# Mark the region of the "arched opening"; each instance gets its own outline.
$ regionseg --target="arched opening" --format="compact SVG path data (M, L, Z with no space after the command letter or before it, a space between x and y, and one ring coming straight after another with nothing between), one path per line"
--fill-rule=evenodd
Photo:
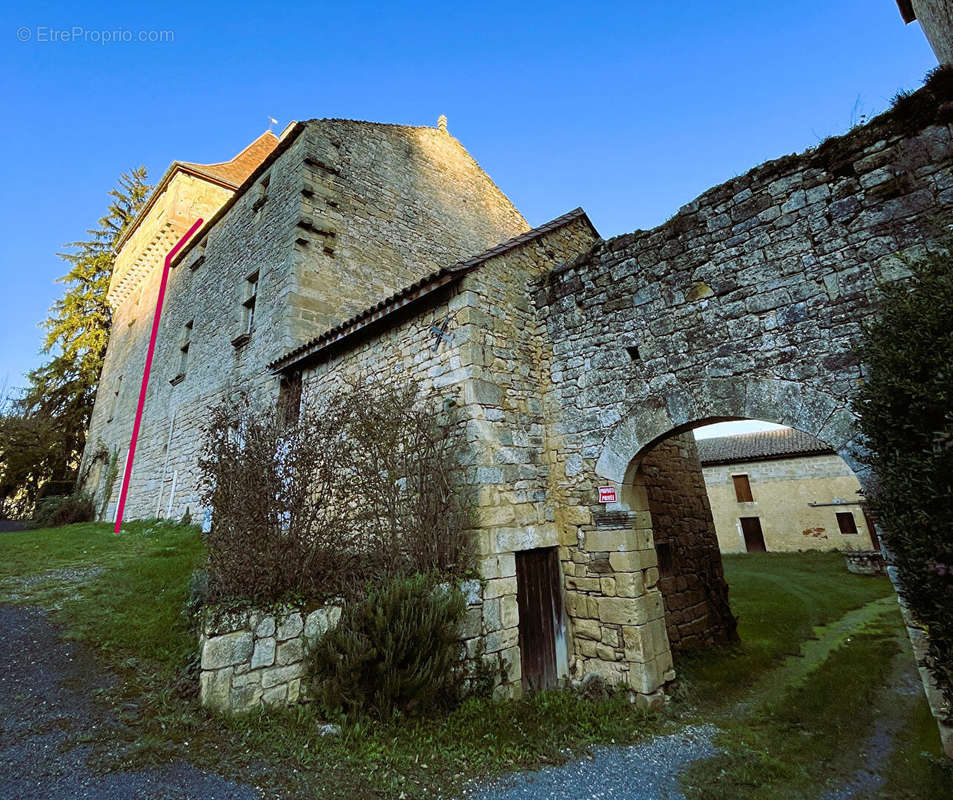
M759 421L707 420L682 426L642 448L628 465L620 489L620 501L632 512L641 514L650 528L657 558L658 586L664 603L666 631L672 653L737 641L736 620L732 612L721 554L827 551L844 551L854 571L869 573L882 571L876 532L864 504L860 482L845 461L827 443L794 428Z

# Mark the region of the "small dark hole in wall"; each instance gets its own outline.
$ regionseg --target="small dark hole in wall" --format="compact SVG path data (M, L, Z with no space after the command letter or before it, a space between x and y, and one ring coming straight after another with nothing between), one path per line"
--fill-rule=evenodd
M669 577L673 574L674 568L674 562L671 542L666 541L656 542L656 550L658 561L659 576L662 578Z
M633 345L625 348L630 357L631 361L636 361L640 360L640 355L638 346Z

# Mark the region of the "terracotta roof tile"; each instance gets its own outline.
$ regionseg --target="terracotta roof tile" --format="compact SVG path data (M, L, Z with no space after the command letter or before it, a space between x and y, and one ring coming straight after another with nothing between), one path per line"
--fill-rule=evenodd
M183 167L198 173L229 184L237 189L257 167L274 149L277 145L279 140L271 131L266 131L244 149L230 161L213 164L199 164L191 162L176 162Z
M697 440L696 444L700 462L704 465L766 460L797 456L819 455L835 452L829 445L804 432L790 428L778 429Z

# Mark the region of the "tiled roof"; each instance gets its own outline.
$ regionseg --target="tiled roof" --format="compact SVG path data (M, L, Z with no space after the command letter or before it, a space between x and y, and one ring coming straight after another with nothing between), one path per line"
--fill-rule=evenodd
M119 238L113 247L117 254L146 217L156 201L177 172L184 171L204 177L235 191L277 147L279 140L271 131L266 131L229 161L208 165L177 161L172 162L157 185L153 189L146 204L142 207L136 217Z
M283 370L305 358L310 357L325 347L350 335L371 322L375 322L409 303L467 273L494 257L514 249L540 236L578 219L584 219L596 231L583 208L577 208L549 222L521 234L468 259L437 270L362 311L285 354L268 365L274 371Z
M230 161L213 164L200 164L189 162L175 162L179 165L189 170L229 184L234 188L240 186L255 169L278 144L278 138L270 131L266 131Z
M810 435L792 428L779 429L704 439L699 439L696 443L700 462L704 465L766 460L797 456L821 455L834 452L830 446Z

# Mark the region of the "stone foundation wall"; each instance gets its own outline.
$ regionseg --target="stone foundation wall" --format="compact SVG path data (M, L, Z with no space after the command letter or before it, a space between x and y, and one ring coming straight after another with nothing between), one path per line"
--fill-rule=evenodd
M215 711L237 713L263 706L278 707L309 701L306 679L308 652L318 639L338 624L342 611L341 604L328 604L317 608L292 608L222 612L208 608L199 641L200 663L200 697L202 705ZM515 597L486 596L486 586L479 581L471 580L460 584L468 605L460 627L460 657L465 669L472 675L483 664L495 676L496 694L508 694L507 686L520 680L520 666L516 636L517 611Z
M886 567L884 559L882 555L879 551L870 550L868 551L849 551L844 554L848 571L855 574L868 575L886 575Z
M669 438L656 446L642 458L639 469L640 479L646 490L656 549L659 555L660 569L659 586L665 606L665 621L671 648L675 651L735 640L735 623L728 604L728 586L724 578L720 552L710 505L693 435L686 433Z

